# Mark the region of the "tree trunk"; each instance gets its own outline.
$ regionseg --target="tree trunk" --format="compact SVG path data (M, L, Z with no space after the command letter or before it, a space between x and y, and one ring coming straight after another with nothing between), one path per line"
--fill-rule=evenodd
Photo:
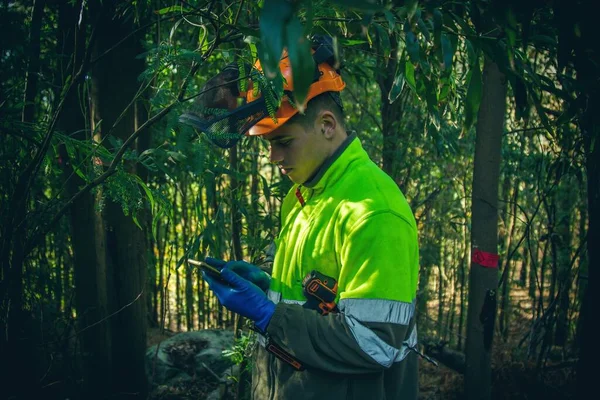
M33 122L35 111L35 106L34 102L37 94L37 86L40 63L40 42L42 19L44 8L46 0L35 0L32 11L29 46L29 58L25 80L24 103L22 118L22 122Z
M506 87L505 78L494 62L486 58L483 73L483 95L478 115L474 167L472 202L472 249L474 257L476 251L497 255L498 237L498 190L502 135L504 126L506 95ZM496 310L496 294L498 282L497 262L494 268L493 261L489 262L490 267L482 266L475 258L471 263L467 325L465 391L467 399L491 399L491 350Z
M96 199L94 193L87 193L74 202L70 210L70 228L74 259L75 299L77 314L77 328L80 333L83 386L83 393L86 398L103 398L110 394L111 381L110 320L101 323L107 316L107 300L105 243L103 222L96 210ZM60 85L65 84L68 76L73 74L80 64L85 45L85 24L77 25L81 4L73 5L65 1L60 5L59 12L58 51L64 68ZM80 104L77 91L72 91L65 100L64 111L58 122L58 128L78 140L87 141L93 140ZM61 155L68 196L73 197L85 182L73 171L73 164L81 161L70 159L64 146L61 150ZM79 167L83 170L89 172L93 166L92 158Z
M104 212L106 227L106 247L109 264L108 285L112 311L117 313L111 317L112 363L113 394L117 398L146 398L146 379L144 367L144 359L146 347L146 306L145 291L146 287L147 252L144 231L138 228L130 216L124 214L121 204L108 200ZM141 37L132 33L135 28L132 16L120 18L115 17L114 9L106 9L92 16L99 17L95 57L104 54L94 66L92 74L92 98L94 121L102 121L99 131L104 138L111 134L123 141L130 136L143 121L137 119L138 115L135 106L129 108L117 123L119 117L138 94L138 78L143 71L144 61L135 57L143 52L140 41ZM137 213L138 221L145 221L143 210ZM135 167L125 166L130 172L135 173ZM129 35L128 39L117 45L124 38ZM109 3L102 7L110 7Z
M378 84L380 89L381 99L381 116L383 141L382 156L382 168L392 179L396 180L396 161L402 157L398 157L397 153L400 143L400 136L399 129L409 89L406 87L399 97L391 104L388 98L392 88L398 64L398 42L392 35L390 38L391 44L390 59L380 62L378 69L384 73L379 74ZM409 177L402 177L402 181L406 182Z
M0 379L0 385L9 398L12 393L27 393L37 387L38 379L28 363L32 362L36 345L31 342L33 334L27 331L26 325L30 317L24 307L23 272L26 255L25 244L28 230L27 217L30 201L30 184L35 178L37 171L31 163L26 169L18 174L17 182L11 195L8 210L0 222L0 330L2 334L0 338L0 357L10 368ZM35 106L33 102L36 96L39 67L41 23L45 1L37 0L33 5L30 33L28 69L26 73L24 98L26 102L22 114L22 122L33 123Z
M178 204L178 197L179 191L176 184L175 186L174 197L173 201L174 209L174 214L173 212L174 219L172 235L173 235L173 240L175 244L173 251L175 259L175 264L176 266L178 261L179 255L178 256L179 247L179 236L177 231L177 227L178 223L174 223L180 218L183 219L183 215L179 216L176 213L177 208L182 211L182 208ZM182 313L182 304L181 289L179 269L175 268L174 270L175 278L175 295L176 327L177 331L181 331L181 327L182 321L181 317ZM167 293L169 291L167 286Z
M238 154L237 147L235 146L230 149L229 157L230 167L233 172L230 176L230 212L231 234L233 255L236 260L243 260L243 253L241 243L241 223L242 225L241 215L239 211L239 202L242 197L238 191L243 190L235 173L239 173L240 165L238 161Z
M584 88L588 88L589 93L585 94L582 101L585 107L579 123L584 142L586 161L588 204L588 233L587 240L588 266L587 285L583 285L585 289L584 299L581 306L580 323L578 331L579 337L579 360L577 370L577 391L582 399L596 384L595 370L593 366L597 363L598 349L596 341L594 326L595 306L599 302L596 298L598 291L598 282L597 269L600 262L600 210L600 112L600 89L597 81L598 71L598 54L596 50L594 61L581 53L582 63L577 69L578 73L578 79ZM589 29L590 33L597 24L596 20L590 20ZM585 17L593 18L594 13L590 11Z
M518 180L514 183L512 197L506 206L505 221L508 221L508 226L506 226L506 233L504 250L506 255L503 272L504 280L502 287L500 314L499 318L500 330L505 341L508 339L511 310L512 304L510 300L510 295L512 283L513 270L512 261L509 257L512 255L513 251L511 248L515 234L516 226L517 205L519 192L519 183ZM506 193L510 192L510 184Z
M437 295L438 301L437 325L436 327L438 335L442 335L443 322L444 312L444 302L445 280L445 271L444 273L446 255L445 254L446 245L444 240L441 240L440 253L438 267L438 291Z
M553 241L556 241L557 259L557 276L558 298L554 344L558 346L565 346L567 341L569 328L568 324L569 304L570 300L569 295L571 287L571 256L574 252L572 250L572 234L571 229L572 219L572 215L575 210L575 198L570 191L576 183L571 174L567 173L561 177L561 181L558 186L557 196L556 227L557 235L553 237Z
M186 256L195 257L195 254L191 254L189 235L190 231L190 220L188 211L190 206L189 203L188 190L191 189L185 172L181 181L181 198L182 222L183 226L182 233L182 238ZM192 269L187 267L188 265L185 261L182 266L185 272L185 307L186 327L188 331L194 330L194 305L193 290Z

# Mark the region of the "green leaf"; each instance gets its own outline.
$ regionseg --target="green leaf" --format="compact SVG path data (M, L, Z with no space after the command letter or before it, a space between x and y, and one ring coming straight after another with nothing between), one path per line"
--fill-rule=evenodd
M453 19L463 31L462 33L465 34L470 37L477 36L477 32L473 29L472 25L467 22L461 17L455 14L453 14Z
M444 34L442 34L441 37L442 52L443 58L444 68L449 71L452 67L452 64L454 52L454 49L451 42L448 37Z
M526 118L528 109L527 94L527 89L524 82L521 77L515 76L514 80L510 81L515 83L513 85L513 90L515 101L515 112L517 120L521 120Z
M155 11L155 14L161 15L165 15L173 13L181 14L182 13L190 13L191 11L192 10L182 7L184 6L179 5L177 6L172 6L160 9Z
M441 34L443 25L443 15L439 9L435 9L433 12L433 18L434 36L439 38Z
M464 126L466 132L472 127L477 115L482 97L482 76L478 57L476 57L474 62L471 66L470 76L465 105L465 117Z
M183 18L181 19L179 19L172 27L170 31L169 38L169 43L172 44L172 40L175 33L175 32L183 20Z
M506 19L507 25L506 23L505 30L506 36L508 40L509 47L515 47L516 43L517 31L517 22L516 17L511 7L506 8Z
M209 49L208 32L206 26L202 25L201 24L199 31L198 43L199 49L203 54Z
M556 126L559 126L569 122L576 116L579 110L579 105L576 101L573 101L565 103L567 105L566 109L560 116L556 121Z
M155 201L154 202L154 197L151 191L151 190L141 178L137 175L131 175L138 184L144 191L145 192L150 204L151 211L154 207Z
M141 230L143 230L138 220L136 215L134 213L132 216L132 219L136 226Z
M418 40L416 36L412 31L407 31L405 35L406 48L412 62L417 64L420 60L420 50Z
M313 81L315 72L315 64L310 49L310 43L304 35L304 30L302 24L298 18L294 17L286 26L286 34L288 53L291 62L293 81L293 92L296 105L301 113L305 110L304 102L308 93L309 88Z
M424 77L425 85L425 95L427 103L428 114L431 123L432 123L436 130L439 130L441 125L440 120L436 87L435 83Z
M467 53L467 58L470 65L472 65L475 63L475 59L478 55L472 42L470 42L472 41L467 39L465 42Z
M384 13L385 18L386 16L387 23L388 21L390 31L396 30L395 29L396 23L394 14L388 10L385 10Z
M415 93L416 94L418 94L417 91L415 78L414 73L414 66L410 61L406 61L408 62L405 62L405 76L406 82L409 86Z
M408 0L406 1L405 2L405 7L407 11L407 14L408 20L412 20L413 16L416 14L419 5L418 0Z
M176 161L182 162L186 160L187 157L183 154L179 152L171 151L167 151L166 153L169 157L170 158Z
M379 45L384 58L388 59L390 57L391 49L391 45L389 35L385 29L381 25L377 24L373 24L376 30L378 38Z
M443 62L443 50L441 41L443 22L443 16L440 10L436 9L433 12L433 38L434 44L435 54L440 62Z
M431 40L431 36L429 30L429 28L425 22L422 18L419 18L417 22L417 26L418 26L420 31L423 35L427 41L430 41Z
M388 95L388 99L390 104L394 102L400 95L403 89L405 82L406 82L404 74L405 68L403 64L399 63L394 81Z
M338 42L341 43L339 44L345 47L352 46L360 45L368 43L366 40L350 39L342 38L338 38Z
M538 116L539 116L543 126L545 127L548 132L552 134L553 132L547 116L544 110L539 97L535 90L530 90L529 93L530 96L536 109Z
M285 29L286 23L292 15L293 11L292 5L289 2L281 0L265 0L261 13L259 23L261 38L261 44L262 52L258 52L262 68L267 78L271 79L275 77L279 70L279 64L283 50L285 41Z

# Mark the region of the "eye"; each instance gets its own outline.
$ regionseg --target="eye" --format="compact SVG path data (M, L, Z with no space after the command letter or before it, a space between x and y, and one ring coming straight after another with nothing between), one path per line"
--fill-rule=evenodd
M281 141L278 143L280 146L281 147L289 147L293 141L293 139L288 139Z

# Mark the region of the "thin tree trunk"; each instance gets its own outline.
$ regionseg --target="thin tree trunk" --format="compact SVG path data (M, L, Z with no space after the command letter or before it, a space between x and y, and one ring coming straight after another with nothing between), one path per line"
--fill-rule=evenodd
M182 321L182 298L181 293L180 272L178 268L175 268L174 272L175 274L175 299L176 321L177 331L181 331ZM173 225L173 239L175 243L175 259L176 265L179 258L178 249L179 251L179 236L176 227L179 224L175 223ZM183 209L179 206L177 202L179 191L175 186L174 201L173 203L175 208L179 208L183 213ZM179 218L183 219L183 215Z
M43 13L46 0L35 0L32 11L29 44L29 60L25 80L24 103L22 118L22 122L33 122L35 111L35 106L34 102L37 94L37 86L40 63L40 41Z
M96 195L89 193L85 194L73 203L70 212L70 229L74 260L75 302L77 313L77 326L82 349L83 392L86 398L102 398L110 394L111 382L111 357L110 321L106 320L108 309L105 245L103 222L96 210L96 196L102 195L99 190ZM79 11L81 4L71 4L64 1L59 7L58 53L63 67L60 85L61 87L80 65L85 47L85 23L78 25ZM90 125L83 113L77 91L72 91L65 100L64 112L58 122L57 128L82 141L92 141ZM84 182L74 171L73 164L82 162L76 159L71 159L63 146L60 151L68 197L75 195ZM91 174L94 160L90 159L78 167Z
M579 326L579 341L580 347L577 371L577 391L581 398L596 386L595 366L597 362L598 349L594 326L596 313L594 304L598 304L598 269L600 262L600 209L600 112L600 86L597 79L599 54L598 41L592 37L597 28L597 22L592 7L593 3L583 3L587 9L580 16L585 20L584 29L585 35L593 35L582 38L588 41L588 46L583 45L577 51L577 80L587 92L581 98L583 110L579 124L583 138L586 160L588 207L588 234L587 238L588 270L587 283L583 302L581 306L581 322ZM588 53L588 48L595 49L592 54Z
M565 347L568 337L568 319L570 298L571 280L572 236L571 226L573 221L572 216L575 210L575 197L571 191L576 183L571 174L567 172L561 178L556 195L557 211L556 229L557 233L555 237L557 244L557 266L558 294L559 300L557 306L556 324L554 340L555 345ZM567 150L571 147L568 143L565 150Z
M401 136L399 130L409 89L406 87L401 94L394 102L390 103L389 98L389 94L394 82L398 63L398 50L399 42L391 35L390 40L391 47L389 59L381 58L378 68L382 73L378 74L379 78L377 81L380 91L381 109L381 126L383 138L382 157L382 169L395 180L397 175L396 170L396 163L403 157L398 157L398 149L400 146ZM405 176L402 179L405 183L409 177ZM408 149L407 145L404 149Z
M500 312L499 320L501 332L504 340L508 340L508 335L510 323L510 310L511 306L510 297L510 293L513 273L512 268L511 259L508 258L513 252L511 248L516 228L516 217L518 196L519 190L518 188L519 182L517 181L514 186L511 200L507 204L507 210L511 211L506 213L505 220L509 220L509 224L507 228L507 235L505 241L505 250L506 258L504 262L504 267L502 273L505 277L502 288Z
M444 240L442 240L440 251L440 256L438 266L438 283L439 283L437 296L438 298L438 304L437 329L439 335L442 335L443 322L444 312L444 299L445 281L444 277L445 275L444 271L445 263L445 251L446 245Z
M505 77L494 62L486 58L483 73L483 95L478 115L474 167L472 202L472 250L497 255L498 237L498 187L502 137L506 104L506 88ZM497 266L485 267L473 259L471 266L469 290L466 353L465 392L469 400L491 398L491 352L496 311L496 294L498 282L498 273Z
M116 313L111 317L112 367L113 393L116 398L146 398L147 385L144 365L147 326L146 299L147 242L144 230L139 228L129 215L125 215L120 204L108 200L104 212L107 239L106 248L109 259L108 289L111 296L111 311ZM141 94L138 78L144 70L144 60L135 57L144 51L140 42L141 36L132 33L135 28L132 18L117 18L110 2L91 9L93 17L100 15L95 55L103 55L94 66L92 73L92 94L94 121L103 121L98 130L104 139L110 134L121 140L128 138L143 121L135 106ZM136 210L138 220L144 222L146 209ZM133 174L137 172L133 165L125 165L126 169ZM119 44L124 37L129 38Z
M451 284L451 296L450 306L448 314L448 322L444 334L445 338L453 332L456 314L457 291L457 281L458 279L457 268L454 263L458 258L458 247L456 244L452 246L451 271L451 276L450 280ZM450 341L452 342L454 338L450 336Z
M193 255L189 253L191 249L187 247L190 243L189 238L190 227L189 214L189 196L188 198L189 183L187 178L187 174L184 173L181 183L181 197L182 223L183 227L182 232L182 239L186 255ZM185 310L186 327L188 331L194 330L194 303L193 290L192 269L184 262L182 266L185 272L185 285L184 289L185 293Z
M0 249L1 272L0 277L0 310L4 316L0 320L0 329L3 333L0 338L0 359L7 360L6 364L11 366L6 374L0 377L0 383L7 395L30 391L36 386L37 377L32 376L28 362L34 347L30 341L31 336L25 329L27 314L24 309L23 278L23 271L26 254L25 245L28 227L26 221L27 213L30 200L30 183L37 172L34 165L30 164L20 175L14 188L6 216L1 222ZM32 10L28 67L26 76L24 97L25 103L22 114L22 122L33 123L35 106L33 103L36 97L39 66L41 24L45 0L36 0Z

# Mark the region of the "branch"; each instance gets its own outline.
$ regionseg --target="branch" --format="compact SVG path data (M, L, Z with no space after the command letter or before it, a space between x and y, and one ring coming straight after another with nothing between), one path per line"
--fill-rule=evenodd
M466 358L464 353L448 348L447 343L426 337L421 340L424 347L424 353L439 361L447 367L461 374L465 374L466 364Z
M383 127L382 127L380 122L375 115L373 115L367 107L362 107L361 105L360 109L366 113L373 121L375 125L376 125L380 132L383 132ZM361 103L358 99L354 92L352 92L347 86L345 89L352 97L355 102L356 100L356 104L360 105Z
M69 341L71 339L76 337L83 332L98 325L107 320L111 318L121 312L125 309L133 305L137 301L139 300L144 292L143 288L142 291L129 303L125 305L116 311L105 317L83 328L77 332L70 336L65 339L65 341ZM49 343L43 343L44 346Z
M34 232L25 249L26 256L32 250L39 239L47 234L70 208L73 204L77 200L97 186L104 182L108 178L116 172L116 167L125 153L129 145L144 131L168 113L178 102L173 102L147 121L134 132L122 145L109 166L104 173L89 183L69 200L64 205L52 219L41 231Z
M25 255L28 255L40 238L46 235L67 212L73 204L77 200L102 183L116 172L116 167L120 162L130 144L140 136L140 134L165 116L173 107L181 102L188 86L192 78L200 67L200 63L193 63L192 67L181 86L176 100L163 109L153 117L149 119L130 135L128 139L122 144L108 168L103 174L90 182L70 199L58 212L51 221L38 231L33 233L30 239L25 246ZM220 42L220 38L217 30L217 36L211 46L202 57L204 61L210 56ZM61 102L61 107L64 102L64 98Z
M64 107L67 97L75 85L82 79L90 65L89 60L91 56L90 50L95 40L96 34L95 28L91 34L90 41L79 70L69 84L54 114L47 132L41 146L38 150L30 163L26 168L19 180L24 186L21 194L17 189L14 199L17 203L26 199L34 179L36 177L55 131L56 125Z

